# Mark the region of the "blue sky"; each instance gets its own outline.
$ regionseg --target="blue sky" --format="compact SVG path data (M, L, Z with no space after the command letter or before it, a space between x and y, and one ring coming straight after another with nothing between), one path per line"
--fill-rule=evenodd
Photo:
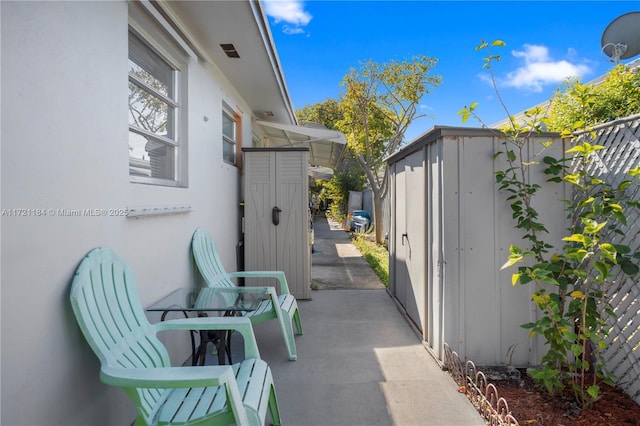
M566 77L578 75L583 83L604 74L613 66L601 52L601 35L609 23L624 13L640 10L640 1L535 1L386 1L264 0L264 4L293 104L296 109L324 101L328 98L339 99L343 89L340 83L349 70L370 59L380 63L407 60L416 55L425 55L439 59L433 73L442 77L442 84L421 100L421 111L429 116L417 120L405 137L409 142L435 125L476 126L477 122L463 124L456 112L475 101L479 103L477 111L488 125L507 117L487 79L488 74L482 67L485 51L474 51L481 40L502 39L508 45L493 52L502 56L496 67L499 88L510 113L514 114L548 99Z

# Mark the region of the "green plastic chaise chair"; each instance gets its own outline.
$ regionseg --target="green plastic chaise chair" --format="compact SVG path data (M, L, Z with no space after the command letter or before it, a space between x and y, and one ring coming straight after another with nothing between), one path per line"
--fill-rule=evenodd
M278 321L287 348L289 360L297 360L297 354L292 323L295 323L297 335L303 334L297 302L294 296L290 294L284 271L250 271L226 272L223 266L214 242L208 234L201 228L197 228L192 239L192 251L198 269L209 287L220 287L235 288L236 285L231 278L273 278L279 281L279 296L274 287L270 288L270 299L263 301L255 311L244 312L243 316L249 318L253 324L258 324L274 318Z
M138 297L134 276L130 268L108 248L95 248L81 261L73 279L70 296L72 308L83 334L101 362L100 378L106 384L121 387L136 405L138 413L135 425L202 425L265 425L268 411L272 424L280 425L280 415L270 368L260 357L250 321L246 318L216 317L168 320L154 324L149 323ZM172 367L167 350L156 336L157 332L166 330L235 330L243 335L245 348L245 361L229 366Z

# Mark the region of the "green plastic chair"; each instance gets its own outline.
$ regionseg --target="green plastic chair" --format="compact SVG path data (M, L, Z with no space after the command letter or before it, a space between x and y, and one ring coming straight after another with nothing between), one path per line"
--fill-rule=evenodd
M197 228L192 237L192 251L198 269L209 287L218 287L237 288L231 278L273 278L279 281L279 296L272 286L269 291L271 298L263 301L255 311L243 312L243 316L249 318L254 325L273 319L277 319L287 348L289 360L297 360L297 353L292 322L295 324L297 334L302 336L303 332L297 302L294 296L290 293L284 272L280 271L250 271L226 272L223 266L215 244L211 237L201 228ZM275 307L273 301L276 301Z
M233 317L227 318L215 317L168 320L154 324L149 323L138 297L133 271L108 248L95 248L81 261L73 279L70 296L71 304L82 333L101 362L100 379L106 384L121 387L136 405L138 413L135 425L264 425L268 411L273 424L281 425L278 405L270 368L260 357L251 323L248 319ZM172 367L167 350L155 334L165 330L232 330L240 332L244 338L245 360L230 366Z

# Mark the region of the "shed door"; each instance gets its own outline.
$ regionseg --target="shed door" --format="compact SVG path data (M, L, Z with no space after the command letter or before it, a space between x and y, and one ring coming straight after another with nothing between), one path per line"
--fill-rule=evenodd
M396 168L396 223L395 244L396 256L395 260L396 286L396 296L405 309L408 315L420 330L424 332L426 328L426 293L425 232L426 215L425 208L425 186L424 151L420 150L397 163Z
M403 159L395 163L394 181L395 185L394 191L395 197L394 214L394 238L395 256L393 257L394 265L394 275L393 279L394 285L394 294L396 298L404 308L407 304L407 289L410 285L406 262L406 251L404 247L404 235L406 232L406 185L405 164Z
M276 182L276 157L274 152L246 152L245 158L245 262L248 270L276 270L278 263L276 245L276 227L272 225L272 209L277 203L276 195L277 191ZM246 285L269 285L263 280L251 280Z
M275 269L285 271L290 290L298 299L308 299L310 295L310 286L311 272L310 268L309 219L307 160L308 152L293 151L291 152L278 152L276 156L276 201L274 205L280 209L279 217L280 223L276 227L276 239L277 261Z
M308 208L307 151L288 150L255 152L249 151L245 152L245 260L247 270L281 270L285 272L290 290L295 297L304 299L310 297L310 248L308 240L309 213ZM246 285L269 285L274 280L264 280L254 279ZM274 215L274 209L280 210ZM274 217L278 220L276 225Z

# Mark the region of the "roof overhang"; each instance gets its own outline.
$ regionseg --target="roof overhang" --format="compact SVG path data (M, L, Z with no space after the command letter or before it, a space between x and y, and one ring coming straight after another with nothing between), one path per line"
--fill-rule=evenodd
M268 119L286 123L297 124L295 114L279 59L266 16L259 0L229 0L225 1L211 0L180 1L162 0L149 3L166 17L177 33L183 37L202 62L215 64L234 88L248 105L253 116L259 119ZM232 45L238 56L231 57L223 50L222 45Z
M340 161L346 147L347 140L345 135L338 131L332 130L317 124L308 124L304 126L300 126L278 123L257 120L255 124L260 125L264 133L263 142L263 147L307 147L310 151L310 155L309 162L311 166L315 166L328 167L334 169Z
M346 137L341 133L316 125L298 126L279 59L266 16L259 0L200 1L196 0L160 0L147 3L164 17L175 32L182 37L201 62L214 64L248 105L257 125L262 127L263 147L307 147L310 151L309 165L335 168L341 159L346 145ZM220 46L232 45L238 55L230 58Z

